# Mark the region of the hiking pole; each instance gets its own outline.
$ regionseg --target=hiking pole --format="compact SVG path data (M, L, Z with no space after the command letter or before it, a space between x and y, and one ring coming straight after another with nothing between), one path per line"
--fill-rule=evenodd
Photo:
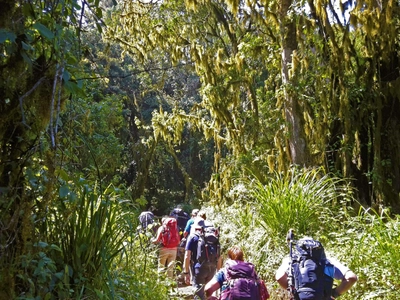
M293 229L290 229L286 237L286 240L288 244L289 248L289 255L290 255L288 275L288 288L287 288L291 295L291 300L297 300L299 299L295 288L293 270L292 264L293 260L293 249L292 251L293 242L294 238Z

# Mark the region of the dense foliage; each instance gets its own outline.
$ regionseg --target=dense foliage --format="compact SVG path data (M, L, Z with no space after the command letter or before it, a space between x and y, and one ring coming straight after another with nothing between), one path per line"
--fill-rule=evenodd
M303 166L321 166L343 178L355 178L353 185L357 188L360 201L371 206L383 205L398 208L400 186L398 165L399 100L398 33L399 11L397 2L389 1L379 4L368 1L353 3L337 7L330 1L304 2L287 0L269 1L187 1L148 2L122 1L114 13L118 16L113 27L107 31L107 38L121 42L125 50L131 51L144 61L156 61L193 67L200 79L201 102L193 107L189 114L177 108L171 112L161 111L156 118L155 135L177 146L182 139L182 130L187 127L201 132L205 138L215 141L215 154L214 173L219 174L210 181L211 200L228 201L224 198L231 185L231 176L247 168L263 168L264 173L275 169L284 173L292 163Z
M149 244L149 235L137 233L137 214L153 206L157 215L167 214L179 202L187 210L207 204L209 216L221 223L224 245L254 241L245 245L250 259L256 262L276 297L273 272L287 249L281 238L291 226L299 233L317 236L355 270L360 280L347 299L374 298L395 299L398 287L398 214L400 205L399 6L397 1L347 3L335 8L336 3L328 0L314 1L213 1L188 1L4 0L0 5L0 299L166 299L174 283L155 273L156 248Z
M240 196L235 204L229 207L207 209L208 217L221 227L221 238L224 249L236 243L245 249L246 259L254 263L258 271L267 282L272 299L289 299L286 291L281 289L275 281L275 271L281 263L282 258L289 254L289 249L285 239L289 228L294 229L295 237L310 236L321 241L329 255L335 257L350 267L358 275L358 281L352 289L340 298L347 299L397 299L399 287L399 245L400 240L399 227L399 217L391 218L386 211L378 212L360 207L356 210L351 209L347 203L354 201L354 191L343 180L316 170L303 171L292 169L289 176L283 177L278 175L265 182L253 176L243 178L232 191L239 192Z

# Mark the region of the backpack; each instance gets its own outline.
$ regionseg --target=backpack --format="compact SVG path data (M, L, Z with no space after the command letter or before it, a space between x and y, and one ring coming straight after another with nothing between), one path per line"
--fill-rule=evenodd
M174 248L178 246L180 242L180 238L177 225L177 222L175 218L166 218L163 222L162 227L163 227L161 236L161 240L164 247L169 248Z
M331 295L333 282L333 265L328 262L326 258L323 246L320 242L309 238L300 239L296 244L296 248L298 255L293 259L292 264L295 288L299 300L320 300L331 299Z
M265 300L269 298L269 294L264 282L257 276L254 265L248 262L228 260L225 266L225 271L226 283L224 283L224 288L221 294L220 300Z
M154 215L152 212L148 211L143 211L139 216L139 221L143 230L147 230L149 225L154 223Z
M190 215L180 208L176 208L171 211L170 216L176 219L177 220L177 224L179 231L183 233L184 230L186 226L187 222L190 218Z
M198 240L196 256L195 262L200 263L200 265L204 264L214 264L216 265L220 256L220 250L219 233L217 228L209 226L211 227L203 227L203 233L200 234L196 233L199 238Z

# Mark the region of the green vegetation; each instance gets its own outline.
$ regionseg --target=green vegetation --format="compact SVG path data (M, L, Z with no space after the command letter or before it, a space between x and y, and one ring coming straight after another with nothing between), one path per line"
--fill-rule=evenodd
M286 235L289 228L293 228L297 237L308 235L320 240L325 247L327 252L346 264L357 274L359 279L355 286L340 298L347 299L397 299L399 287L398 279L400 275L399 266L399 244L400 240L398 216L390 217L387 209L380 212L360 207L359 211L353 211L348 204L354 200L347 184L341 180L323 173L319 170L303 170L293 169L290 176L275 175L264 183L253 177L249 184L239 184L242 195L248 195L239 199L240 201L231 206L218 209L209 208L208 216L221 226L222 242L225 249L234 244L238 244L244 249L248 260L255 263L259 272L267 282L272 299L283 299L287 292L281 289L275 281L274 272L280 264L283 257L290 253L286 242Z
M136 232L138 213L153 206L157 217L166 214L179 203L189 211L192 207L205 207L211 219L220 224L224 247L237 242L247 249L248 258L257 264L275 298L282 294L274 282L273 273L287 250L284 237L290 227L299 235L308 234L318 238L359 275L359 282L344 299L396 299L399 284L400 140L400 11L398 2L358 1L353 8L343 5L334 11L335 2L328 0L300 2L285 0L258 1L180 0L169 1L99 0L3 0L0 14L0 299L166 299L175 285L156 273L157 248L149 244L149 236Z

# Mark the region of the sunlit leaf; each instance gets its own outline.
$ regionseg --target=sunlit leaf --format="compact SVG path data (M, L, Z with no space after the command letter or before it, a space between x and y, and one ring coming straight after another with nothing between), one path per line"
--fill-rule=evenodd
M33 28L37 29L41 35L49 40L55 39L54 38L54 33L45 26L43 24L39 23L35 23L33 26Z

